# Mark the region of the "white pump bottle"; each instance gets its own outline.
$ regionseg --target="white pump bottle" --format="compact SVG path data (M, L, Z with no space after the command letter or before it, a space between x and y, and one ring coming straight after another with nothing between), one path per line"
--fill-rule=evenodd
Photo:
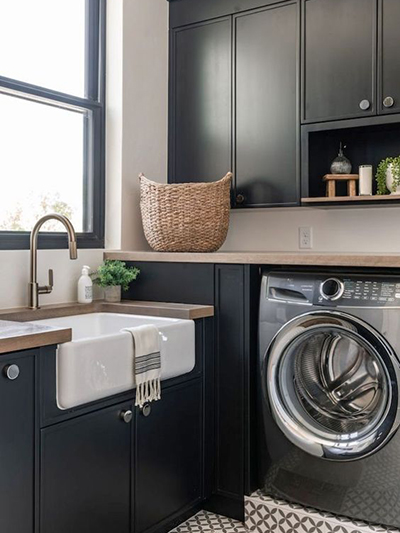
M78 302L83 304L87 304L92 303L93 299L93 283L89 275L90 267L85 265L82 269L82 274L78 282Z

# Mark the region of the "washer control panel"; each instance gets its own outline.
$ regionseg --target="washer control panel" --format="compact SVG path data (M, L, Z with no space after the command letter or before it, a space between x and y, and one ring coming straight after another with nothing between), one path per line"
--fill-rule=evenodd
M268 299L290 303L300 303L331 307L339 306L344 307L400 307L400 277L385 277L372 275L368 276L360 275L348 275L337 273L330 274L312 273L270 273L268 277L267 294Z
M377 306L387 305L400 306L400 279L388 279L384 281L383 280L371 278L372 279L346 278L344 280L344 291L342 297L343 303L351 305L360 305L360 303Z

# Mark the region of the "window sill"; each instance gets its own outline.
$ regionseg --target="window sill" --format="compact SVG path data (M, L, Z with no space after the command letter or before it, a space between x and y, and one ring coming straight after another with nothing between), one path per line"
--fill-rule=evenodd
M6 232L2 231L0 234L0 250L29 250L30 246L30 232L22 232L18 233L12 232ZM68 239L66 233L48 232L40 232L38 238L38 249L68 249ZM98 236L93 233L82 233L77 235L77 245L78 249L99 249L104 248L104 238Z

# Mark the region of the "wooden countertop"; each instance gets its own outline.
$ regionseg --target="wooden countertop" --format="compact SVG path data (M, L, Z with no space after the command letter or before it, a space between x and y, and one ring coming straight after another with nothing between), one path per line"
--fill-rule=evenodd
M23 322L83 314L105 312L164 317L168 318L191 319L199 319L214 316L214 307L209 305L197 305L173 303L153 302L125 300L119 303L110 303L102 301L95 301L91 304L81 304L75 303L51 305L44 306L39 309L34 310L27 308L0 309L0 319Z
M5 353L23 350L62 343L70 341L72 336L71 329L59 329L28 323L15 322L15 321L0 320L0 354Z
M153 316L184 319L198 319L214 316L214 306L154 302L136 301L125 300L120 303L109 303L102 301L96 301L91 304L81 304L75 303L51 305L44 306L36 310L24 308L0 309L0 354L67 342L71 341L72 335L71 329L59 329L35 324L30 321L82 314L103 312Z
M128 261L157 262L207 263L238 264L281 265L355 267L367 267L400 268L400 254L393 254L341 253L336 254L332 253L294 252L226 252L204 253L173 253L130 251L107 251L104 255L105 259L115 259Z

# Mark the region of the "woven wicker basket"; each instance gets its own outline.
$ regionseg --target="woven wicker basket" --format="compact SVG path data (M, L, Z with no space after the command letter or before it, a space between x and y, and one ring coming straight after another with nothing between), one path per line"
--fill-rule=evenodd
M230 188L233 174L229 173L218 182L204 183L161 184L148 180L143 174L139 174L141 196L140 205L145 236L151 248L157 251L172 252L212 252L218 250L225 241L229 226L230 204Z

